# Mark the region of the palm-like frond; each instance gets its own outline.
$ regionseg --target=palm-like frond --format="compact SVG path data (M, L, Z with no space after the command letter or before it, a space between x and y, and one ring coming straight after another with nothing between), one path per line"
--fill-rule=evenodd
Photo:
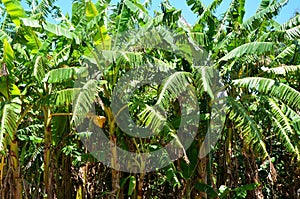
M215 0L206 8L205 8L204 12L200 15L199 20L200 21L207 20L208 17L211 17L212 13L214 13L214 12L219 5L224 1L222 0Z
M113 13L110 15L112 23L110 27L112 28L108 31L112 33L113 33L114 36L113 41L115 41L115 45L117 45L119 41L119 37L121 33L125 33L133 25L130 11L125 4L124 1L122 1L117 5L116 9L113 9Z
M260 4L256 12L257 13L258 13L263 10L267 8L269 6L270 6L271 3L275 1L271 0L261 0Z
M26 165L25 168L26 171L28 169L35 164L32 163L34 163L38 156L42 154L44 147L42 146L40 146L36 148L32 154L30 160L27 164L23 164Z
M281 108L280 106L282 112L291 120L293 121L299 119L300 119L300 114L298 113L290 107L289 106L285 104L281 104Z
M138 2L140 1L134 1L136 2L128 1L129 0L125 1L125 4L128 8L130 10L134 13L136 13L136 14L139 19L143 20L144 23L146 23L150 21L152 20L150 19L152 19L148 13L148 12L143 5Z
M78 76L84 74L87 70L87 68L85 67L69 67L67 68L62 68L54 69L50 71L46 74L45 79L42 81L45 81L49 83L61 83L68 80L74 79Z
M280 107L280 109L283 113L288 119L289 121L293 121L290 124L298 135L300 134L300 117L299 113L298 113L287 105L285 104L281 104Z
M26 16L25 12L19 0L2 0L2 2L6 8L7 13L9 14L12 20L15 24L16 26L20 26L20 18L22 18Z
M80 40L78 36L73 32L72 33L72 28L68 28L58 24L54 24L47 22L43 27L45 30L58 36L63 36L69 39L74 39L77 45L78 44L80 43Z
M217 8L223 1L224 0L214 0L207 8L206 10L208 10L212 13L214 13Z
M51 12L53 8L54 4L56 0L42 0L35 8L33 11L34 12L41 14L45 19Z
M85 16L85 2L83 1L73 1L72 8L72 16L71 20L72 24L76 25L77 28L81 22L82 22L87 20L82 17L83 16Z
M229 13L227 14L228 20L229 23L234 24L235 21L239 22L239 24L241 24L243 23L243 19L245 12L245 0L233 0L228 10L229 10Z
M284 146L286 147L287 151L293 154L295 154L299 159L299 152L297 146L294 146L294 145L291 138L296 135L291 125L291 122L287 116L282 112L280 107L278 105L273 99L269 98L268 99L269 104L271 108L270 116L272 120L273 118L274 124L278 132L277 132L274 133L277 133L282 141Z
M284 31L285 35L285 38L291 40L295 39L299 39L300 37L300 25L296 26Z
M213 68L205 66L201 66L199 67L194 67L195 69L194 74L196 87L199 92L200 95L202 95L204 91L205 92L212 98L210 99L214 99L214 95L212 87L212 79L214 74L212 73L214 72Z
M298 135L300 134L300 117L297 117L296 119L295 117L292 123L293 126Z
M279 2L277 2L258 12L253 16L251 17L242 24L242 27L246 30L250 32L256 29L265 21L271 19L278 14L280 9L285 5L287 4L288 0L282 0Z
M134 48L129 48L128 51L122 50L104 50L100 47L98 48L97 46L96 51L96 55L94 52L91 57L85 57L88 61L96 65L99 69L102 72L106 70L110 70L111 68L106 67L110 64L115 63L117 67L122 68L120 69L129 68L142 67L146 65L153 65L158 67L163 71L167 71L171 68L173 68L173 65L165 62L163 60L150 56L145 56L145 54L141 52L136 52Z
M164 111L171 106L171 102L178 98L181 94L192 89L191 85L192 81L190 75L190 73L186 72L175 72L164 80L162 84L162 87L159 92L159 96L156 104L152 107L148 106L139 114L139 118L143 124L149 127L154 131L156 129L160 130L166 126L170 129L173 128L168 124L166 116ZM190 95L194 95L191 92Z
M42 41L41 40L38 36L36 32L30 27L26 26L22 26L21 31L22 29L22 34L26 40L26 47L31 50L31 54L35 55L36 53L37 55L38 51L42 45ZM23 22L24 19L22 17L21 21Z
M171 75L163 82L163 86L160 92L159 97L157 101L157 104L161 104L165 107L168 107L170 102L170 100L176 99L180 94L187 90L187 89L190 85L192 81L190 77L190 73L186 72L175 72L175 73Z
M247 43L240 46L234 49L219 60L222 61L227 61L233 58L239 58L245 55L260 55L268 53L273 51L274 49L275 43L271 42L250 42L252 43Z
M164 114L164 110L162 109L158 106L151 107L151 106L146 105L146 107L138 116L139 118L142 122L142 124L150 128L151 128L152 131L156 133L160 133L158 131L162 130L165 125L167 125L167 119L165 115Z
M218 40L220 36L222 31L225 29L226 25L226 23L230 21L233 22L234 20L232 15L233 13L237 13L237 8L241 7L240 10L242 10L244 6L244 1L236 0L232 0L228 8L224 14L224 16L223 16L220 24L217 31L215 40L217 41Z
M124 51L112 50L100 50L102 51L98 51L100 56L97 58L101 58L110 63L115 63L120 66L121 64L123 67L127 65L135 67L141 66L146 64L147 63L145 58L141 52ZM103 68L103 67L104 66L100 67Z
M55 95L56 95L55 104L58 106L66 106L71 105L72 101L73 103L74 97L75 96L81 91L81 88L68 88L70 89L65 89L58 91L57 91Z
M4 43L4 49L3 62L6 63L7 68L10 73L11 71L15 66L14 63L13 63L15 59L15 55L13 50L10 44L5 38Z
M299 26L300 24L300 14L297 14L297 15L287 21L286 23L282 24L281 28L282 30L286 30L290 28L295 26Z
M158 134L165 127L168 131L168 135L172 137L173 139L174 144L182 150L184 154L183 155L184 159L188 164L189 162L183 143L180 140L175 130L172 126L167 120L166 116L164 114L164 109L162 108L158 105L156 105L153 107L146 105L146 108L139 114L139 118L142 122L142 124L150 128L154 133Z
M191 9L192 11L200 16L206 9L206 7L202 2L201 0L187 0L187 2L188 6L192 6Z
M233 80L233 83L238 86L244 87L253 90L255 90L264 94L272 96L280 100L281 100L291 107L295 109L300 109L300 92L285 84L274 81L276 80L258 77L248 77L250 78L245 78L241 79Z
M299 71L300 69L300 65L292 66L287 66L283 65L285 66L281 66L273 68L265 68L264 70L275 74L286 75L291 72Z
M79 38L73 31L73 27L67 27L60 24L55 24L48 22L43 23L45 24L41 24L38 20L29 18L25 18L21 20L23 21L22 22L26 27L35 28L43 28L43 30L45 30L57 36L63 36L69 39L74 39L77 44L81 43ZM32 38L33 35L28 35L29 38ZM39 43L41 43L40 41Z
M295 52L296 46L295 44L292 44L288 46L283 50L276 56L274 61L278 61L283 59L288 58L293 56Z
M251 147L264 159L268 156L268 152L267 152L265 144L263 140L262 133L256 122L254 120L248 113L248 111L244 108L242 104L238 102L231 98L228 98L229 105L231 106L232 110L230 116L231 120L236 124L236 128L240 130L242 134L246 144Z
M45 76L45 66L44 68L46 60L45 59L43 56L38 56L35 61L33 73L33 75L37 80L38 82L42 82L42 81Z
M26 134L25 135L36 133L34 134L38 133L38 132L43 130L44 126L43 124L33 124L28 126L27 126L24 128L19 129L17 130L17 134L22 135Z
M217 45L214 46L214 50L218 52L222 49L226 49L226 51L228 46L236 36L236 33L234 32L230 32L230 33L226 35L226 36L223 40L219 41L218 41ZM220 35L216 35L217 37Z
M183 42L177 41L176 40L176 39L178 35L175 33L170 31L162 26L159 26L155 27L151 26L142 29L137 32L134 30L130 32L127 33L131 33L129 38L127 35L127 40L124 40L123 42L125 49L136 47L141 47L145 49L155 49L159 47L160 49L165 50L171 50L174 52L178 52L179 48L179 45L175 45L176 41L180 44Z
M93 102L96 98L98 89L98 81L96 80L90 79L92 80L87 81L80 90L78 94L74 96L73 101L73 116L71 122L72 123L76 125L79 125L91 110L93 103Z
M280 32L283 32L286 39L292 40L295 39L299 39L300 37L300 14L298 14L280 27Z
M4 137L9 134L10 138L13 138L14 133L17 131L17 123L21 109L21 105L16 102L10 102L12 103L5 104L2 111L1 115L2 119L1 118L0 135L0 150L1 152L4 148Z

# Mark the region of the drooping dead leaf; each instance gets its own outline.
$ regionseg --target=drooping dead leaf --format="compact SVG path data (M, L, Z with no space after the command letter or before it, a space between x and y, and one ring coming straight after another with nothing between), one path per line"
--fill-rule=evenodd
M8 76L9 72L8 71L5 63L2 63L2 66L0 72L0 77L4 76Z
M106 121L106 117L102 116L93 116L93 118L92 118L95 125L101 128L103 128Z
M97 126L101 128L103 128L106 121L106 117L102 116L98 116L92 113L88 113L87 116L88 119L92 119L93 123Z

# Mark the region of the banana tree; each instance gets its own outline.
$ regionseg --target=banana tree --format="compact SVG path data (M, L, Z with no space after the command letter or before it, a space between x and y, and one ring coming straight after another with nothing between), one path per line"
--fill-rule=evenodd
M278 15L280 9L289 1L262 1L254 15L247 20L243 19L245 12L245 1L231 1L227 11L222 15L220 19L215 16L213 12L217 6L222 1L215 1L207 7L199 1L187 1L195 13L199 15L199 20L192 28L189 34L193 35L196 42L210 52L211 56L215 61L214 67L218 68L222 74L229 95L228 102L229 108L228 117L224 131L224 148L227 152L224 157L225 164L229 167L224 178L221 183L231 183L234 179L231 166L237 163L237 158L232 159L235 153L233 151L233 144L239 144L238 138L242 140L243 149L246 159L260 157L262 161L272 156L267 149L266 144L266 138L274 133L277 135L282 145L295 159L299 158L297 131L297 126L293 120L299 117L297 103L299 95L299 91L292 81L281 82L284 80L277 76L281 74L285 75L292 74L300 68L294 65L297 57L296 43L299 39L299 15L296 15L287 22L281 25L277 23L273 18ZM270 164L269 175L271 182L276 180L274 168L270 160ZM254 181L259 182L257 166L252 161L252 167L256 172ZM292 117L285 109L286 105L293 112ZM273 123L267 127L261 123ZM257 191L256 196L262 195L261 191ZM245 155L253 152L257 155L247 155ZM252 148L250 151L246 148Z
M7 176L12 175L13 179L12 182L15 188L10 190L13 194L15 198L22 198L22 188L20 172L19 155L19 150L17 138L17 130L24 116L24 112L22 109L23 104L20 98L20 91L16 83L17 78L14 74L16 69L14 61L15 60L15 56L11 46L9 42L5 38L3 46L3 56L1 74L0 80L1 82L1 93L2 97L1 104L1 121L0 148L2 153L1 158L1 181ZM12 168L6 173L4 173L5 163L6 162L8 168ZM0 194L4 195L4 192Z
M290 155L298 169L299 151L299 68L299 55L300 17L296 15L283 25L277 23L274 19L287 1L262 1L256 13L248 19L244 20L245 8L245 0L232 0L226 12L220 17L215 16L215 11L223 0L215 0L208 6L197 0L186 0L198 17L197 24L189 25L181 17L181 11L173 7L167 2L161 3L162 12L156 12L155 17L151 17L146 9L147 3L143 4L139 1L124 0L110 8L110 1L74 1L72 7L72 15L63 15L54 5L54 1L28 1L30 11L26 13L18 1L3 0L6 15L0 31L2 54L0 77L1 126L0 145L3 152L1 164L1 180L12 173L15 188L3 193L4 197L11 193L16 198L31 194L21 180L20 169L28 168L35 161L38 172L43 175L44 186L37 186L34 190L43 190L43 196L32 194L36 197L61 198L72 197L68 192L71 186L65 179L70 175L60 175L61 163L71 169L70 164L63 154L64 151L81 150L81 144L64 147L69 142L73 144L78 142L75 126L84 120L90 119L95 127L104 131L110 142L129 151L150 152L175 139L178 146L185 146L184 139L173 134L179 126L181 113L179 106L181 101L175 99L188 88L195 89L200 109L199 128L195 140L187 151L181 147L180 151L182 158L159 172L172 186L172 191L180 191L180 197L206 197L205 190L217 189L223 185L234 191L234 185L267 182L258 175L261 170L267 170L267 178L271 184L276 182L276 165L272 164L274 152L269 148L283 148L285 153ZM136 139L126 135L117 121L119 115L114 113L111 107L115 89L122 89L124 85L116 84L132 70L151 70L154 64L161 71L176 71L158 85L150 84L136 90L129 102L129 112L138 125L148 127L158 136L147 139ZM205 134L209 128L212 108L211 103L214 97L214 70L219 70L228 96L225 123L220 140L208 157L197 158L197 153L205 141ZM147 194L147 188L143 184L155 174L129 174L121 172L117 169L122 163L115 147L111 146L101 150L113 154L109 160L115 169L111 170L111 192L102 194L120 198L130 196L140 199ZM79 186L74 195L78 198L88 195L87 191L88 184L85 177L83 177L83 186ZM61 19L58 24L49 23L47 16L53 12ZM260 185L250 197L261 197L262 189ZM146 166L137 161L132 167L142 170ZM90 114L90 106L93 102L97 104L95 114ZM28 146L36 148L31 156L25 153ZM195 49L205 49L207 53L192 54ZM59 188L59 182L69 188L63 193ZM83 170L83 176L88 174L88 162ZM39 127L35 131L28 127L31 123ZM32 157L27 165L22 165L28 156ZM40 138L32 138L37 131ZM212 61L206 61L209 54ZM166 115L162 114L163 110L167 111ZM217 170L215 164L222 168ZM97 74L92 74L94 68ZM123 192L128 187L128 193ZM36 139L32 145L32 139Z
M1 146L5 145L4 138L8 138L8 132L11 137L11 151L13 160L11 161L16 185L16 190L13 195L17 198L22 198L22 187L20 174L19 155L19 151L17 135L18 126L22 124L24 117L31 118L43 116L44 120L44 173L45 197L53 198L53 169L51 169L51 162L53 143L59 143L57 138L52 138L54 132L52 129L53 125L52 118L58 116L70 116L69 110L59 108L69 104L67 100L56 95L62 96L57 92L63 88L72 87L72 80L78 75L83 74L85 69L81 67L72 67L72 64L78 64L73 62L71 56L67 58L68 53L73 56L72 52L77 52L74 48L70 48L75 40L74 44L78 44L78 39L73 33L67 33L68 29L62 25L56 25L49 23L44 20L47 15L53 7L53 2L43 1L39 3L36 8L33 4L32 16L27 16L19 1L2 1L7 10L7 19L3 23L3 28L11 20L15 24L17 32L5 36L3 51L4 56L2 63L4 74L1 78L1 91L6 101L14 102L3 107L3 115L1 125ZM18 96L18 87L13 82L15 81L25 89L20 98L13 99L14 96ZM46 31L44 37L44 43L37 33ZM61 135L68 128L58 130ZM55 42L55 51L49 50ZM18 80L16 77L12 78L13 74L19 74ZM18 64L17 70L14 70L16 63ZM28 70L22 71L25 65ZM10 45L7 40L14 41ZM62 113L55 113L61 109ZM40 110L34 113L33 109ZM40 15L34 15L37 11ZM60 36L64 33L64 37Z

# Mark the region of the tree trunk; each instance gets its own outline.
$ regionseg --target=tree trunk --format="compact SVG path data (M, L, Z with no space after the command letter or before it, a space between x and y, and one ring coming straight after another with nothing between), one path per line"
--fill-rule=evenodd
M232 170L233 172L232 165L232 128L230 124L229 125L227 132L225 147L225 159L226 163L225 163L226 173L226 178L225 176L226 181L225 185L229 187L233 186L232 185Z
M50 172L51 151L52 134L51 127L51 112L50 107L44 107L43 111L44 113L44 182L47 196L44 198L51 199L53 198L52 187L52 176Z
M112 166L112 193L115 197L120 198L120 172L118 168L119 168L118 158L117 153L117 144L115 135L111 135L110 137L110 141L112 142L111 146L112 156L111 160Z
M253 151L250 151L250 154L246 154L248 153L244 152L245 161L245 165L246 183L249 184L254 183L258 183L261 185L252 191L248 191L248 193L247 198L251 198L262 199L264 198L262 191L262 187L261 183L259 179L258 171L258 167L255 161L255 156L253 155Z
M0 197L1 199L4 198L3 182L3 179L5 175L5 171L4 171L6 167L5 162L5 156L3 155L1 155L1 159L0 170Z
M105 112L107 116L109 123L109 135L111 146L110 144L111 155L112 153L111 161L112 171L111 175L112 181L112 198L123 198L121 191L120 184L120 173L119 168L120 166L118 161L117 146L117 138L115 134L115 120L111 109L106 107L101 103L102 104L102 108Z
M143 197L143 190L144 176L145 174L144 173L140 173L138 181L138 194L137 199L142 199Z
M208 157L203 157L205 158L200 159L198 166L198 182L200 182L206 184L207 184L207 169ZM207 194L203 192L199 192L201 193L197 196L200 196L197 198L205 198L205 199L207 198Z
M22 185L20 175L19 155L18 149L19 151L16 135L14 135L14 140L11 142L10 147L10 159L12 167L13 175L14 187L15 185L14 192L14 198L17 199L22 199Z
M72 189L71 172L71 158L69 157L64 156L64 168L65 170L63 172L63 184L62 182L64 189L64 199L71 199L72 197Z

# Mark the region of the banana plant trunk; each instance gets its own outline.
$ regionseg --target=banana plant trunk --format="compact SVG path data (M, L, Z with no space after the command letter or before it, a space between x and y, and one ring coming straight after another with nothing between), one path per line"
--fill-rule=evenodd
M201 158L198 165L198 182L200 182L206 184L207 184L207 169L208 157L203 157L205 158ZM203 192L201 192L200 191L198 199L199 198L207 198L207 194Z
M13 135L14 139L10 145L10 158L13 174L13 179L15 188L14 189L14 198L17 199L22 199L22 186L20 174L19 154L18 149L19 151L18 144L16 134Z
M226 181L225 185L229 187L233 186L232 185L232 170L233 172L232 165L232 136L233 130L231 124L229 124L227 132L227 134L225 146L225 162L226 174L226 178L225 176Z
M116 139L115 135L111 135L113 136L110 136L112 145L111 144L112 157L111 161L112 163L112 167L115 169L112 169L112 191L114 195L118 198L120 198L120 171L116 168L118 168L118 160L117 151L116 144L117 146Z
M44 182L47 196L45 198L49 199L53 198L52 187L52 177L50 171L51 151L52 134L51 127L51 111L50 107L45 107L43 108L44 116Z
M256 163L255 155L254 155L252 150L251 149L249 153L245 152L244 151L245 163L245 168L247 184L253 183L257 183L261 184L258 173L258 166ZM249 191L249 193L247 196L247 198L251 198L262 199L264 198L262 190L262 185L261 185L252 191Z
M115 120L111 109L103 106L104 111L105 111L109 121L110 126L109 127L109 135L111 145L110 148L112 156L111 158L112 172L112 176L111 174L112 180L112 194L113 196L118 198L122 198L121 190L120 185L120 171L118 170L119 166L117 150L117 138L115 132Z
M5 160L5 156L3 155L1 155L0 171L0 197L1 199L5 197L2 196L4 195L4 191L2 187L3 187L3 178L5 175L5 167L6 169Z
M143 173L142 172L139 176L138 185L138 194L137 199L142 199L143 197L143 190L144 178L145 174Z

